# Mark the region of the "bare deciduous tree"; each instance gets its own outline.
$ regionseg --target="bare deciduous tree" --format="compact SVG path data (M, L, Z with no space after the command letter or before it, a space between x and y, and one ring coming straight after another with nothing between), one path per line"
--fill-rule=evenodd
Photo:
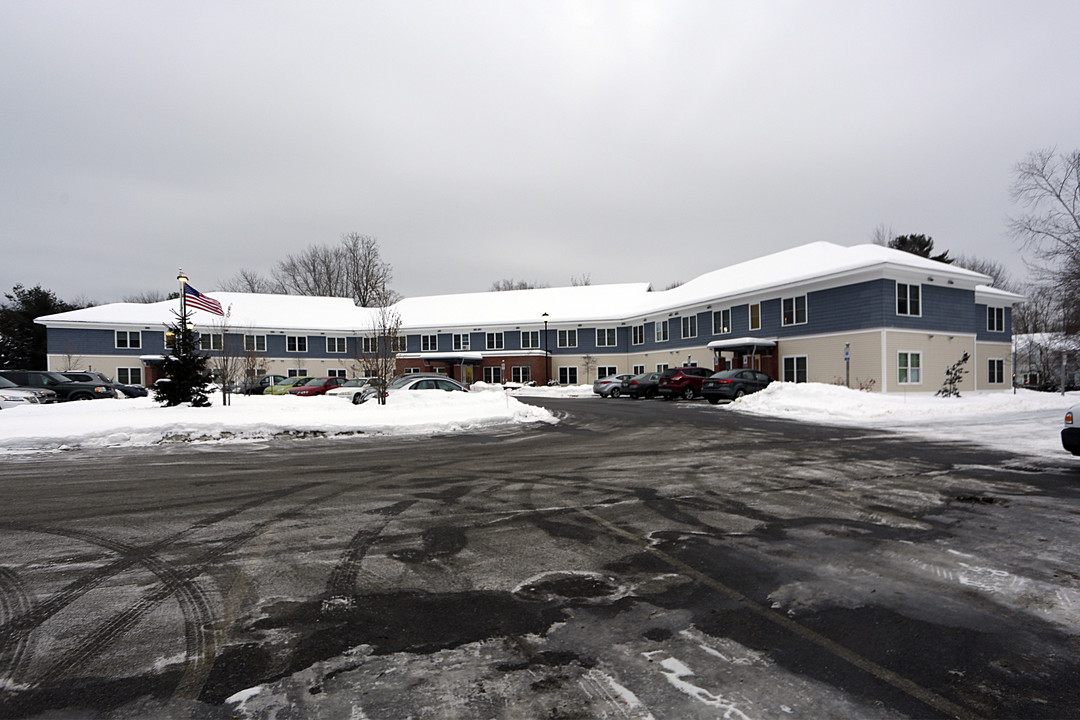
M547 284L536 282L521 280L516 280L509 278L493 282L489 291L508 291L532 289L545 288L549 287Z
M287 255L284 260L279 261L275 269L275 278L288 294L330 297L346 297L344 271L338 249L329 246L311 245L306 249L295 254Z
M313 245L298 253L288 256L276 265L273 283L285 293L311 296L350 297L359 305L365 307L378 307L387 296L393 303L398 297L389 287L392 277L392 267L382 259L377 238L356 233L343 235L338 246Z
M396 302L400 297L389 288L393 275L391 266L382 259L378 241L375 237L354 233L343 235L339 250L344 270L345 296L351 297L360 307L381 307Z
M281 294L285 292L276 281L263 277L255 271L242 268L232 278L219 284L221 290L231 292L265 294Z
M875 229L871 232L870 239L873 244L884 246L888 246L891 241L897 236L891 224L881 223L874 228Z
M134 303L149 304L164 301L170 298L160 291L154 290L150 290L123 296L120 300L125 303ZM178 296L174 292L173 297Z
M1064 155L1051 148L1032 153L1014 167L1014 180L1011 190L1013 199L1028 210L1026 214L1008 219L1009 227L1015 238L1026 247L1035 251L1040 259L1054 264L1071 261L1080 254L1080 149Z
M1018 292L1018 286L1012 282L1010 272L1004 265L990 259L967 255L961 255L954 259L953 265L989 276L993 279L992 283L993 287L1011 292Z
M386 400L383 389L393 378L396 373L396 357L403 349L402 344L405 338L400 334L402 319L390 300L392 295L387 289L375 295L375 301L380 303L372 317L372 325L368 333L358 338L359 358L365 373L378 378L380 383L376 396L380 405L384 405Z
M570 277L571 286L592 286L591 273L582 273L582 274Z

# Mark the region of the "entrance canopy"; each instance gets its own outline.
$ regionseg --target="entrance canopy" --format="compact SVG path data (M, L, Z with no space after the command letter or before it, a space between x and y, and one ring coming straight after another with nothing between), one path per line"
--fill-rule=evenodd
M715 351L719 351L752 352L757 349L772 348L776 346L777 341L777 337L765 338L742 337L722 340L718 340L708 343L707 347Z
M482 353L476 352L437 353L430 352L426 353L420 353L417 357L422 360L429 362L440 362L457 365L472 364L479 364L483 358Z

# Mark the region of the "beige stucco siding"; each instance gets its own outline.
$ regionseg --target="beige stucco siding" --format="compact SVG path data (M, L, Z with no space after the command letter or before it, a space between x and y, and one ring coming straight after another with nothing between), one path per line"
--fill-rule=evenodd
M880 391L881 355L881 331L864 332L800 339L781 339L778 344L779 364L779 379L783 379L783 357L804 355L808 357L807 368L807 381L812 382L843 384L846 378L844 357L845 343L850 343L850 381L853 388L871 388Z
M1011 344L1005 343L977 342L976 347L977 354L972 362L973 366L969 368L976 377L977 389L983 390L992 389L1003 389L1011 387L1013 370L1012 361L1012 351ZM991 358L1003 360L1003 369L1002 382L990 384L989 371L989 362Z
M974 336L950 335L921 332L908 332L891 330L886 333L885 373L885 387L890 392L910 391L933 392L940 388L945 378L945 371L962 357L965 351L974 359L975 353L975 340ZM921 378L919 383L900 384L898 380L898 359L901 352L917 352L921 354ZM965 376L958 387L960 391L974 389L975 382L970 373L972 367L970 359L967 367L969 374Z

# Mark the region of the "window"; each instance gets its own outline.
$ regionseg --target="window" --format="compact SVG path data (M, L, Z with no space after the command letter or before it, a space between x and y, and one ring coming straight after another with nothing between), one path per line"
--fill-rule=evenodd
M328 377L346 378L347 374L345 369L329 369L327 372Z
M365 336L361 338L362 342L362 354L374 354L377 348L377 344L374 338Z
M141 332L137 331L115 331L115 348L127 348L136 349L141 348Z
M540 345L540 331L521 331L521 349L539 349Z
M304 377L308 375L308 374L305 368L289 368L287 371L287 377Z
M615 366L598 366L597 371L597 380L602 379L606 377L611 376L618 374L617 367Z
M421 352L433 352L438 350L438 335L421 335Z
M668 339L668 325L667 321L657 321L654 325L654 332L655 342L666 342Z
M749 306L749 330L761 330L761 316L760 303L756 303Z
M484 367L483 370L484 378L484 382L491 384L502 384L501 367Z
M636 325L632 327L632 345L640 345L644 344L645 330L644 325Z
M656 364L656 372L660 373L665 371L665 370L669 369L669 365L666 363Z
M116 373L117 383L125 385L141 385L143 381L142 378L142 368L138 367L118 367Z
M921 352L898 352L898 384L921 384Z
M807 356L788 356L783 359L783 381L788 382L803 383L807 382Z
M504 335L501 331L497 333L486 333L486 350L502 350L504 347Z
M1039 372L1030 372L1023 375L1023 385L1037 385L1040 383Z
M612 328L608 329L596 329L596 343L597 347L612 347L616 346L616 340L617 334L616 329Z
M326 349L327 353L346 353L346 337L326 337Z
M421 373L421 368L417 367L405 368L403 375L404 374L417 374ZM370 372L366 374L372 375L375 374Z
M782 299L782 325L786 326L790 325L805 324L807 321L807 308L806 304L807 300L806 295Z
M407 352L407 337L403 335L392 336L390 343L391 349L394 352Z
M645 373L645 365L634 365L632 371L633 375L637 375Z
M577 372L577 366L563 366L559 368L559 383L562 385L574 385L578 383Z
M921 316L920 291L920 286L900 283L897 283L897 315L917 316Z
M460 334L453 334L453 351L466 351L470 350L470 335L465 333Z
M557 341L558 347L563 348L568 348L577 347L577 330L559 330L558 332Z
M516 383L527 383L531 382L531 366L514 366L511 368L512 376L512 381Z
M247 352L266 352L266 335L244 335L244 350Z
M1004 308L998 307L987 307L988 314L987 327L988 332L1004 332Z
M681 333L681 338L684 339L693 338L697 336L697 317L695 314L690 316L686 316L681 319L682 330Z
M729 308L713 312L713 334L726 334L731 332L731 312Z
M1004 383L1004 359L992 359L994 358L988 360L988 382L992 384L999 384Z
M200 349L204 351L223 351L223 334L218 334L204 333L200 335Z
M307 336L286 336L286 352L293 353L307 353Z

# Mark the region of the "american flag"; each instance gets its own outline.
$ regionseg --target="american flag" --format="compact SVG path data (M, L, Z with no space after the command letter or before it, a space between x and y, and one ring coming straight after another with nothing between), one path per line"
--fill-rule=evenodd
M184 287L186 305L189 307L195 307L220 316L225 316L221 304L216 300L207 295L201 293L195 289L190 285L185 283Z

